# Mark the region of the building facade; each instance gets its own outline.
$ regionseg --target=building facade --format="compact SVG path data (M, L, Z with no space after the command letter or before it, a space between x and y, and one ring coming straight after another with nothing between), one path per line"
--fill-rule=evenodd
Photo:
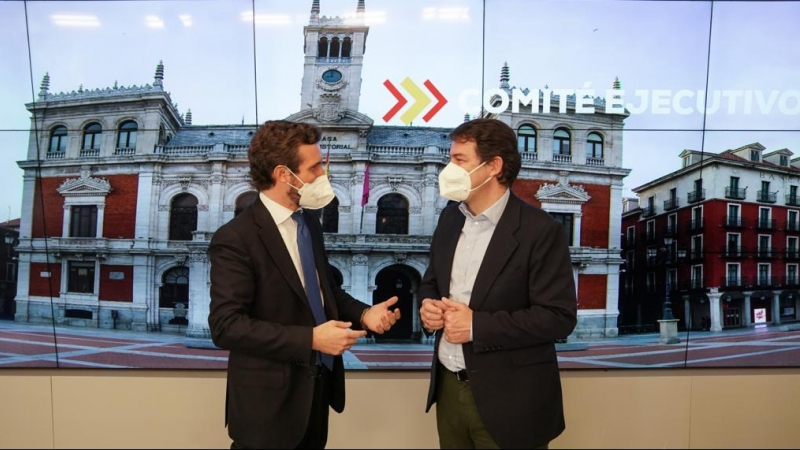
M635 189L639 199L626 199L623 215L623 255L626 261L621 281L621 329L635 331L646 331L657 325L656 321L665 315L665 302L683 329L718 331L767 323L779 324L798 320L800 241L800 158L792 159L792 152L786 148L768 152L758 142L717 154L688 150L681 152L682 168Z
M184 333L191 337L208 338L209 268L206 252L213 232L258 198L248 178L247 151L255 126L193 126L190 110L181 115L164 86L164 67L159 63L152 85L50 93L48 75L43 80L37 101L27 105L33 116L28 158L18 164L25 171L19 247L20 258L15 320L26 322L50 322L81 326ZM320 15L319 1L313 1L309 23L304 29L305 53L300 110L286 119L312 123L323 129L321 148L329 162L335 200L320 212L329 257L345 290L369 304L397 294L404 319L384 337L411 341L421 336L417 290L427 265L430 239L446 200L438 197L438 174L449 159L449 128L380 126L358 111L361 78L368 27L363 24L364 0L358 2L355 22ZM550 212L564 224L570 243L579 302L579 321L575 337L612 337L617 335L619 250L622 180L629 170L621 168L623 114L575 115L575 97L565 99L567 114L558 114L559 97L552 97L553 110L524 108L493 115L517 130L524 165L513 190L525 200ZM510 91L508 66L501 71L500 87Z

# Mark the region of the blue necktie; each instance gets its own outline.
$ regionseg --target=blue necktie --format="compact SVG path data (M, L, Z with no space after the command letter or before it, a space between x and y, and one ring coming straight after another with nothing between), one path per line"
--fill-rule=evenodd
M305 288L308 299L316 325L320 325L327 321L322 301L314 259L314 255L310 233L304 218L302 211L297 211L291 215L297 226L297 244L301 262L305 283ZM333 356L321 352L317 352L317 360L330 370L333 370Z

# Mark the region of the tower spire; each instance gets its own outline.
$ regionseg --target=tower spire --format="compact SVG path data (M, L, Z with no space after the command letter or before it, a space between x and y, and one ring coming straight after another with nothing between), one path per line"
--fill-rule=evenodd
M39 94L38 94L40 98L46 98L49 93L49 85L50 81L49 72L47 72L43 77L42 81L40 85L40 90Z
M362 14L362 16L365 12L365 0L360 0L358 1L357 10L357 14Z
M184 121L186 125L192 125L192 114L191 109L188 109L185 115Z
M319 0L313 0L310 15L310 22L311 24L318 23L319 21L320 9L320 4Z
M500 81L500 89L509 89L510 85L509 83L510 79L510 70L507 62L505 62L501 70Z
M154 82L153 84L154 86L163 87L164 71L163 61L159 61L158 65L157 65L154 78Z

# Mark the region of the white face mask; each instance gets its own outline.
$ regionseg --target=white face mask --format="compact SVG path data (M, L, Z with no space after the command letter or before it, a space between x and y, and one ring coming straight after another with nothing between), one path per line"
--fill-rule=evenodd
M440 196L455 201L464 201L469 197L470 193L486 184L492 177L490 177L478 186L472 189L472 185L470 175L488 162L488 161L481 164L471 171L468 172L463 168L451 162L445 167L439 175L439 186Z
M297 190L300 197L299 206L310 209L321 209L330 203L335 196L327 176L323 175L318 177L311 183L305 183L287 167L290 173L304 185L299 189L292 184L288 183L291 187Z

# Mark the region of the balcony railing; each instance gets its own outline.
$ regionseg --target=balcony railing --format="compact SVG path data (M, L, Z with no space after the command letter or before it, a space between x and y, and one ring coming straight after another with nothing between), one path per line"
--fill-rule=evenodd
M572 155L558 154L553 154L553 162L560 163L572 163Z
M777 249L773 247L759 247L756 252L757 258L762 259L771 259L777 255Z
M725 227L735 228L739 228L744 227L746 223L745 219L740 216L726 216L725 223Z
M690 261L700 261L704 259L704 249L700 248L694 248L696 249L691 249L689 253L689 257Z
M795 194L787 194L785 197L785 201L786 205L791 206L800 206L800 196Z
M746 189L735 188L730 186L726 188L725 193L725 197L729 199L744 200L746 197Z
M337 64L341 63L342 64L347 64L351 63L352 59L351 57L317 57L316 60L318 63Z
M653 231L644 231L641 236L644 242L651 242L655 241L655 232Z
M785 251L785 259L790 260L800 260L800 250L790 248Z
M678 229L677 225L668 225L665 230L664 235L666 237L676 237L678 234Z
M767 203L776 203L777 199L777 192L764 191L760 190L757 193L757 201Z
M722 250L724 257L729 258L740 258L744 256L745 248L738 246L725 246Z
M689 203L693 203L701 201L705 199L705 189L698 189L687 194L687 202Z
M46 158L47 160L58 159L64 159L65 152L61 151L56 151L54 152L47 152L46 154Z
M593 166L604 166L604 158L591 157L587 157L586 160L586 165Z
M703 219L696 219L691 221L688 225L689 231L693 232L702 230L704 227L704 223Z
M800 231L800 222L787 220L786 225L786 231L790 231L795 232Z
M635 245L636 242L635 235L630 235L626 236L626 245L627 247L631 247Z
M80 158L81 157L99 157L99 149L81 149L79 153Z
M686 280L680 282L680 286L682 290L693 290L704 289L706 286L706 278L695 278L694 279Z
M673 210L678 208L679 206L679 200L676 196L676 198L671 198L667 200L664 201L664 205L663 207L665 211Z
M114 152L115 157L116 156L131 156L135 155L135 148L116 148Z
M736 276L727 276L722 278L720 284L722 287L731 288L736 287L740 287L744 286L742 277Z
M538 153L534 152L520 152L519 154L520 156L522 161L538 161Z
M796 275L794 276L789 276L785 277L783 285L785 286L783 287L796 287L800 286L800 278Z
M755 286L761 288L767 288L774 287L780 285L780 281L781 281L779 277L769 276L755 276L753 281Z
M655 215L656 214L655 207L653 206L647 206L643 208L642 209L641 217L644 218L650 217Z
M776 220L772 219L769 219L759 218L757 224L757 229L760 230L773 231L777 228L776 224Z

